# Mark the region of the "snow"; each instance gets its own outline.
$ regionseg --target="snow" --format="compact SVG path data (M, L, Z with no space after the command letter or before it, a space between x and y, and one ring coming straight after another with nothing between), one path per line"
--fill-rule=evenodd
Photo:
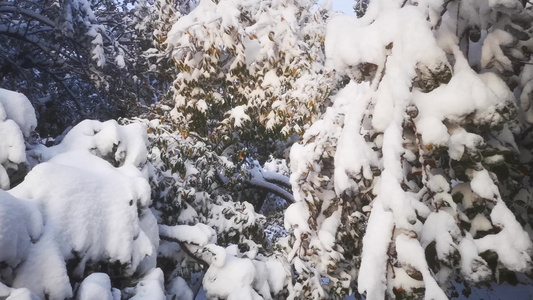
M74 259L77 263L73 272L75 276L83 275L87 265L100 262L118 262L126 266L126 273L131 275L135 272L142 274L155 267L155 256L159 241L156 219L148 208L150 201L150 187L144 173L139 170L146 160L145 127L138 125L121 126L114 122L85 121L72 129L59 145L49 148L43 146L35 147L29 153L47 162L36 165L26 176L24 181L9 191L0 193L0 258L14 268L13 288L28 288L36 296L58 299L73 297L73 293L66 267L66 261ZM117 297L118 290L112 290L103 277L95 274L82 283L82 298L102 298ZM120 167L115 167L105 160L109 156L120 161ZM45 274L34 270L46 270ZM99 291L94 286L102 287Z
M28 137L32 131L37 127L37 121L35 113L32 105L28 99L22 94L0 88L0 121L4 121L7 119L13 120L18 126L25 137Z
M391 284L408 289L424 286L426 299L447 299L442 288L459 266L463 277L476 282L488 279L493 275L486 263L478 254L490 248L501 255L507 250L514 257L501 262L514 270L525 270L530 260L531 243L501 198L497 178L478 163L463 171L453 165L480 155L480 149L494 147L489 134L516 151L518 129L510 130L506 123L517 109L514 96L498 72L517 71L510 68L509 51L516 41L500 24L493 24L496 10L506 13L519 7L516 1L500 2L466 1L459 5L438 0L418 1L413 5L399 1L371 1L365 16L358 19L344 15L334 16L328 23L325 44L327 70L349 78L350 82L332 97L333 104L304 134L302 140L291 148L291 181L296 202L286 210L285 225L294 241L288 256L304 286L322 292L321 286L313 285L313 274L322 272L322 258L329 257L331 250L343 243L334 239L339 222L337 213L343 210L331 204L331 198L354 199L357 207L370 190L376 197L359 209L370 214L364 236L362 253L358 279L358 290L371 300L393 297ZM429 270L424 251L434 241L439 262L437 275ZM465 42L457 37L465 30L480 29L480 42L467 42L478 55L464 48ZM506 155L490 155L481 159L486 166L494 166L508 162ZM520 233L517 243L507 242L507 226ZM395 279L387 263L395 264L395 250L401 266ZM503 229L477 240L472 236L492 230L496 225ZM529 109L531 89L522 94L522 106ZM415 270L423 277L423 285L409 278ZM441 161L440 151L447 151L451 159L449 165ZM465 209L484 207L487 211L473 215ZM521 80L522 87L529 83L531 76L527 72ZM462 202L456 203L452 194L463 194ZM460 225L469 222L470 234ZM334 168L327 164L333 156ZM489 243L506 245L489 247ZM495 219L506 223L497 225ZM494 66L492 70L478 70Z
M6 299L7 300L39 300L40 298L36 296L37 295L31 293L31 291L25 288L21 288L19 289L11 289L11 293L9 295Z
M0 260L13 268L19 265L23 259L27 257L28 251L32 242L38 239L42 232L43 228L43 221L37 206L27 201L23 201L15 198L8 193L0 190Z
M97 300L101 299L118 300L120 299L120 296L117 298L114 297L111 289L111 283L110 279L108 275L104 273L93 273L84 279L79 288L77 295L77 299L82 300Z
M362 171L362 175L368 179L372 178L371 167L377 165L377 158L375 154L365 141L363 136L359 134L361 130L361 126L360 122L370 99L366 94L368 91L368 86L364 85L358 85L352 82L341 91L335 98L335 108L342 109L345 105L348 112L345 118L345 125L339 138L338 142L337 151L335 154L335 172L334 176L335 184L335 192L339 195L343 193L352 184L349 175L355 173Z
M205 246L209 243L214 243L217 239L216 232L210 227L202 223L198 223L193 226L185 225L174 225L176 226L159 225L159 231L161 235L173 238L177 240L192 244L199 246Z
M498 29L494 31L489 33L485 39L482 48L481 66L484 68L488 68L491 64L495 64L502 71L512 69L512 64L508 57L503 53L501 46L506 46L514 42L513 36L509 33L505 31Z
M426 185L432 192L437 193L446 192L446 193L450 191L450 185L444 176L438 174L433 176L428 180L428 181Z
M243 105L234 108L229 112L230 118L234 123L232 124L236 127L241 127L245 124L244 123L251 120L250 118L245 112L246 107Z
M470 184L473 192L485 199L493 200L494 199L499 198L499 194L498 187L494 183L489 174L487 170L484 169L480 171L473 171L473 178Z
M379 197L374 202L372 211L369 218L366 233L363 239L363 249L361 265L359 270L359 274L364 274L364 276L358 276L357 284L359 293L366 293L366 298L370 300L377 299L385 299L386 284L387 280L386 275L388 257L387 250L392 237L394 224L392 212L384 210Z
M494 235L488 235L480 239L475 240L476 245L481 253L487 250L494 250L498 255L499 260L507 269L515 271L524 272L531 267L531 258L530 253L533 246L528 234L523 229L516 219L513 214L500 198L494 207L490 215L493 224L501 228L500 232Z
M454 54L456 61L454 68L454 75L448 84L443 84L428 94L418 91L413 92L414 102L420 112L415 120L418 130L422 135L423 142L427 145L447 146L450 140L446 126L441 122L446 120L452 123L460 123L467 122L477 125L489 125L493 126L502 122L502 117L496 112L506 107L514 108L514 97L501 79L492 73L478 75L470 68L461 52L456 47ZM461 154L460 151L453 154L456 158ZM475 136L469 136L467 141L476 138ZM452 151L456 151L456 146L452 144ZM471 144L477 141L467 142Z
M252 260L235 257L231 255L228 255L223 266L219 267L213 265L208 268L203 280L203 286L207 293L207 298L214 298L218 297L225 298L234 297L234 299L253 299L258 297L257 293L250 287L252 285L255 275L255 267Z
M318 234L320 241L325 249L330 251L334 249L332 248L335 244L337 229L341 222L341 210L340 208L334 212L331 216L327 218L323 221Z
M86 152L71 151L54 157L50 160L35 167L27 176L24 182L11 191L11 194L19 198L36 200L43 204L43 212L47 217L47 226L56 227L56 238L62 241L61 246L63 255L70 257L73 250L93 260L97 260L101 255L107 255L123 263L131 262L134 269L142 258L152 254L153 248L147 236L139 229L137 209L146 209L150 200L150 187L140 173L135 177L131 177L114 168L106 162ZM131 256L134 249L138 251L135 258ZM108 228L114 228L111 232Z
M250 67L256 60L258 56L259 52L261 48L259 41L257 39L253 39L249 38L251 37L245 36L243 40L244 52L247 67Z
M264 89L270 89L273 94L279 94L281 85L280 79L279 78L276 74L276 70L274 69L269 71L265 74L261 87Z
M124 56L122 55L117 55L115 58L115 62L119 69L124 69L126 66L124 59Z
M436 241L436 245L437 257L442 260L446 259L450 255L452 254L456 247L454 240L458 239L458 237L462 234L457 226L455 219L449 214L443 211L439 211L430 214L423 226L420 243L425 249L431 242Z
M36 116L32 106L28 99L22 94L0 88L0 137L2 137L0 140L0 189L7 190L10 186L10 182L7 171L12 170L18 170L18 164L26 163L26 148L24 138L28 138L37 125Z
M461 274L468 280L475 282L479 282L487 280L492 276L492 272L485 261L478 254L478 250L476 246L475 242L471 235L467 233L458 245L458 249L460 253L461 257Z
M58 299L71 298L73 295L68 276L64 259L61 255L57 243L54 239L52 229L46 230L36 244L31 244L26 258L22 264L18 266L13 283L13 288L27 288L40 298L44 298L45 294L51 298ZM36 270L47 270L43 273L34 271Z
M285 213L284 227L288 230L294 227L298 228L298 232L305 232L310 230L308 223L309 216L309 212L307 206L302 202L296 202L288 207ZM300 235L295 235L298 236Z
M422 274L425 287L425 299L449 299L439 286L429 270L426 260L420 258L425 256L424 249L416 239L409 238L405 235L399 235L396 239L396 247L398 255L398 260L406 270L411 267Z
M475 236L478 231L487 231L492 229L493 227L490 221L482 214L478 214L472 219L471 224L470 235Z
M14 121L10 120L7 120L0 123L0 133L3 137L0 146L0 151L2 151L0 155L0 161L7 166L10 163L18 164L26 161L24 139L20 129Z
M455 160L460 160L464 154L466 149L466 153L473 151L478 147L483 146L484 142L482 137L476 134L467 132L464 128L459 127L457 128L449 128L450 138L448 144L448 152L451 158Z
M114 120L103 122L92 120L84 120L77 125L68 132L60 144L49 148L43 147L33 149L28 153L40 161L47 161L51 158L59 154L71 151L80 150L87 150L91 153L107 160L111 163L119 166L131 164L135 167L141 167L146 162L147 156L146 144L147 144L146 126L140 123L134 123L122 126Z
M8 173L29 162L30 171L22 183L7 192L0 190L0 261L7 266L8 284L0 283L0 298L42 298L117 299L131 296L135 299L193 299L194 293L184 278L192 276L185 266L191 261L177 244L166 241L159 246L159 235L187 244L187 249L209 264L202 282L207 298L242 299L272 299L272 295L288 290L290 297L329 297L332 288L351 289L357 276L357 289L368 299L393 298L392 287L425 288L426 299L447 299L443 291L451 277L460 275L468 281L492 280L492 271L479 254L489 250L498 254L498 267L518 272L531 271L532 241L504 200L509 193L490 168L510 163L506 154L489 155L461 170L454 164L468 162L488 148L520 152L517 129L506 124L496 130L517 108L515 98L500 75L514 70L507 53L517 40L503 29L505 24L489 24L496 18L522 6L518 0L464 1L460 4L438 0L402 1L374 0L363 18L337 16L330 19L325 42L327 77L347 76L351 81L328 100L333 102L310 128L294 126L305 131L291 150L291 167L280 175L278 165L251 166L245 183L274 191L293 203L285 211L284 226L291 236L281 240L276 255L267 256L258 241L239 240L239 244L217 245L217 235L233 235L262 222L251 204L229 202L225 190L215 195L189 186L188 178L202 179L204 173L195 158L184 161L184 175L166 171L170 178L178 178L181 190L163 191L180 202L179 225L158 225L151 207L151 193L148 178L156 169L147 162L147 127L139 123L120 125L115 121L86 120L70 130L59 145L48 147L26 143L37 123L29 100L20 94L0 89L0 189L10 189ZM224 1L200 0L195 10L178 18L168 34L169 57L195 70L176 75L187 87L212 74L196 65L218 64L229 57L224 76L238 82L232 71L245 65L258 81L250 103L239 102L226 114L228 130L241 129L251 122L256 108L251 102L276 97L264 118L268 130L281 123L278 111L291 114L301 109L284 101L287 79L283 72L306 73L298 64L281 71L270 65L281 51L289 62L302 55L295 46L299 7L291 1L275 1L252 8L249 27L241 27L242 19L250 17L239 10L244 6L254 7L251 1L232 0ZM113 288L108 274L94 273L82 279L98 263L123 265L125 277L135 275L139 282L124 294ZM533 68L526 66L519 79L520 85L516 91L526 120L532 121ZM363 235L361 255L344 265L345 253L339 237L362 239L357 230L346 227L356 221ZM229 100L216 92L214 96L190 100L184 95L175 96L177 106L185 105L207 115L212 101ZM88 33L94 47L90 54L100 68L105 64L103 29L92 25ZM291 94L310 106L318 103L305 88L314 75L308 73L295 82ZM170 259L179 267L166 280L162 270L156 267L157 254ZM439 271L431 270L424 250L434 243ZM480 42L459 41L457 34L480 29ZM88 0L72 4L86 11L86 18L94 18ZM167 145L150 152L155 161L167 152ZM203 97L203 86L195 86L190 96ZM114 56L117 67L125 68L124 55ZM206 202L207 217L192 205ZM464 45L472 46L481 53L465 55ZM184 189L197 203L185 203ZM452 197L459 192L464 198L456 203ZM423 81L436 81L431 87L423 87ZM151 121L150 131L163 123ZM286 124L281 133L291 133ZM238 246L249 247L242 254Z
M136 285L135 290L135 295L129 299L138 300L163 300L167 299L164 292L164 278L163 271L159 268L153 268L149 273L144 276L140 282Z
M432 67L440 62L446 61L444 52L438 47L424 15L419 10L412 6L407 6L401 9L396 9L396 4L391 4L391 9L383 8L378 17L369 24L373 17L370 11L361 19L344 15L333 18L328 24L327 36L325 44L326 52L326 67L333 68L341 75L345 74L350 75L358 80L361 76L357 68L362 64L371 64L382 67L386 64L387 72L382 80L380 89L376 93L377 100L371 124L379 131L384 131L392 119L394 103L403 103L408 94L415 67L419 63ZM379 36L374 32L380 32Z
M172 299L181 300L193 300L194 298L194 294L187 284L187 283L184 279L180 277L176 277L171 280L167 285L167 294L171 297L176 297Z

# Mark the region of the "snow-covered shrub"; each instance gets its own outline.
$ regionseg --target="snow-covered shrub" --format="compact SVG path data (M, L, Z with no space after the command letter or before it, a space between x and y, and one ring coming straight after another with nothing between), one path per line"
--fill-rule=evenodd
M0 136L2 137L0 140L0 188L5 190L10 188L11 182L10 177L13 177L17 171L27 170L27 165L25 150L25 138L29 138L31 133L35 128L37 124L35 113L28 99L22 94L0 88Z
M285 139L295 133L300 133L315 119L321 108L321 103L317 101L329 93L329 78L317 71L322 67L324 24L320 11L312 7L312 1L223 1L201 0L191 12L177 19L168 33L165 41L163 54L174 63L178 72L171 90L175 107L172 118L179 123L182 130L191 131L211 140L221 148L240 143L234 147L247 148L252 157L258 152L266 158L265 153L276 151L276 141Z
M146 169L146 127L141 124L121 126L114 121L102 122L87 120L74 127L58 145L48 148L42 145L31 145L28 154L32 168L21 183L9 191L0 191L0 281L9 287L5 296L30 291L32 295L42 298L61 299L73 297L77 289L82 300L104 294L120 299L120 290L111 288L111 284L119 289L132 284L140 277L155 269L157 250L159 243L157 221L149 208L151 196ZM36 125L33 110L27 99L17 94L3 91L2 96L9 95L10 99L2 98L2 112L9 111L5 123L10 121L19 128L18 135L9 132L8 137L27 135ZM9 148L0 148L0 157L7 157L6 162L26 162L25 144L22 140L23 159L16 160L11 156L18 143ZM83 280L93 272L106 272L102 275L94 274ZM93 289L89 286L99 286L103 289ZM29 115L34 117L25 119Z
M527 62L532 49L530 28L533 17L531 4L524 8L520 1L405 1L373 0L361 18L338 16L329 22L326 37L327 66L353 80L334 97L332 105L291 150L291 180L296 202L287 209L285 220L287 229L292 231L287 250L296 278L290 297L329 298L353 292L354 287L368 299L424 295L429 299L444 299L455 294L451 279L467 285L489 282L516 281L515 273L531 273L532 267L533 243L524 228L530 230L530 178L527 174L532 156L526 154L530 139L528 73ZM521 111L514 95L520 95Z
M226 298L260 294L267 299L281 292L287 281L288 274L283 267L283 257L276 258L272 254L263 231L264 218L255 211L253 205L245 201L237 201L239 190L248 185L252 187L268 187L273 192L285 193L285 197L292 197L287 191L268 181L272 177L283 181L286 177L270 172L261 173L260 169L248 169L231 161L235 158L217 154L209 143L197 135L181 131L174 125L161 119L151 120L138 119L123 121L132 124L144 123L148 128L148 138L151 144L149 152L153 207L157 214L161 239L158 261L160 267L164 269L167 295L180 295L187 284L196 292L202 284L208 295Z

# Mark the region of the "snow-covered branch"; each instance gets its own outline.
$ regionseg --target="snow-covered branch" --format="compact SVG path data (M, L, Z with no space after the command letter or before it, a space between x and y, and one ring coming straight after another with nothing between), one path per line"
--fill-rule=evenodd
M200 264L204 269L205 271L209 266L209 265L206 261L199 257L189 250L186 243L177 239L173 237L167 236L163 234L160 231L160 237L161 239L166 241L175 242L179 244L180 248L181 249L190 257Z
M289 203L294 203L294 198L291 192L284 188L290 189L291 185L288 177L272 172L266 172L257 167L250 170L246 176L244 182L248 185L254 188L260 189L274 194L284 199Z
M267 181L256 178L254 178L250 180L245 180L245 183L250 186L259 189L272 193L282 198L288 202L290 203L294 203L294 198L292 194L291 193L275 184L271 183Z

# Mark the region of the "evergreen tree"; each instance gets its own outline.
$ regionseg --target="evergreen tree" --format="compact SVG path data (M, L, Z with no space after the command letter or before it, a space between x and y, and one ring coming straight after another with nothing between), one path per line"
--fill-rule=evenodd
M384 1L372 0L361 19L341 16L329 21L326 39L327 65L340 74L350 76L351 82L334 97L332 106L304 135L302 141L291 149L291 179L296 202L287 209L285 220L287 227L292 229L289 257L297 278L291 297L332 298L351 293L354 288L368 299L415 297L442 299L456 295L454 281L469 287L494 281L516 283L519 273L531 274L533 248L530 236L531 179L528 172L531 162L528 148L531 142L529 75L532 8L530 4L512 1Z
M0 83L3 87L21 92L27 95L37 109L40 128L37 129L43 136L59 134L67 127L76 123L85 118L95 118L106 119L139 114L139 104L149 104L153 102L155 92L149 88L152 78L145 76L145 64L141 53L148 49L152 41L151 28L139 35L143 18L145 19L149 5L143 1L52 1L20 1L3 1L0 6Z

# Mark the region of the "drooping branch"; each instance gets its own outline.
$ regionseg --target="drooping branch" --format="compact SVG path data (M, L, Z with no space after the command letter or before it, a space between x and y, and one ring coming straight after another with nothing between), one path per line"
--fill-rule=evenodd
M13 38L32 45L39 49L42 53L49 57L52 63L50 64L60 65L64 65L64 68L70 67L66 61L53 56L52 53L56 52L61 53L61 55L73 62L80 63L78 60L70 56L66 51L62 51L54 50L52 46L45 43L42 39L38 38L30 33L23 32L19 29L15 29L4 25L0 25L0 35L4 35L8 37Z
M267 181L284 187L288 189L292 188L289 177L282 175L278 173L266 171L262 171L263 178Z
M290 192L280 186L280 185L288 187L288 180L282 179L287 177L272 172L266 172L264 173L256 170L249 173L251 175L251 179L245 179L244 183L254 188L266 191L282 198L288 202L293 203L295 202L294 197ZM267 177L263 174L267 173ZM273 176L274 173L278 176ZM274 184L276 183L281 185Z
M55 27L55 22L49 19L42 15L30 10L6 4L5 2L1 2L0 5L0 13L15 13L23 15L29 17L33 19L49 26L53 28Z
M88 115L79 99L65 83L64 81L55 75L55 74L44 68L39 68L39 70L49 75L49 76L63 87L69 95L79 110L80 114L84 117L88 117Z
M189 256L201 265L205 269L206 269L210 266L209 265L206 261L201 258L197 256L187 248L187 246L184 242L172 237L164 235L160 232L160 238L163 240L174 242L178 243L181 249Z

